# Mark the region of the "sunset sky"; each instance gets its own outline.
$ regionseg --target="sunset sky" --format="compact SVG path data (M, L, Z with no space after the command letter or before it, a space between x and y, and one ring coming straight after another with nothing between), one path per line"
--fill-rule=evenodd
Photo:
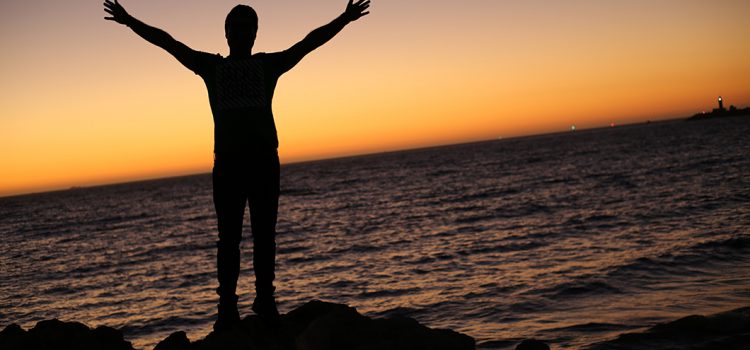
M373 0L371 14L351 24L329 43L313 53L280 79L274 102L282 163L374 152L566 130L572 123L582 128L678 117L713 108L718 95L724 96L727 105L750 106L750 20L749 0L585 0L542 0L520 1L482 0ZM0 75L0 196L12 194L211 171L213 124L203 81L160 49L144 41L126 27L104 20L102 1L4 0L0 5ZM123 0L122 4L134 16L151 25L162 28L193 49L228 55L223 29L224 17L238 1ZM282 51L343 12L347 0L265 0L248 2L257 10L261 21L255 51Z

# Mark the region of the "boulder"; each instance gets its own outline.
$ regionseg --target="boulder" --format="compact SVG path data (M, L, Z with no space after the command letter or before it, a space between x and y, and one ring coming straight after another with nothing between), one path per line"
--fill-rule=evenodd
M745 307L709 316L695 315L688 316L677 320L657 325L643 332L621 334L615 339L595 344L588 350L607 350L636 349L668 350L677 349L706 350L718 349L729 350L746 350L750 341L750 307Z
M277 321L269 322L255 315L249 316L229 330L211 333L202 340L191 342L184 332L175 332L157 344L154 350L330 350L412 349L457 350L476 348L474 339L466 335L449 330L431 329L410 318L400 317L385 319L371 319L360 314L353 308L345 305L316 301L311 301L284 315ZM65 349L88 350L133 350L131 343L124 340L121 331L107 327L99 327L93 330L81 323L52 320L39 322L33 329L26 331L17 325L10 325L0 332L0 350L52 350Z
M124 340L121 332L109 327L99 327L93 330L79 322L65 322L55 319L38 322L29 332L22 330L18 325L10 325L0 332L0 348L11 350L32 350L37 349L42 350L69 349L92 350L133 350L131 343Z
M545 343L541 341L533 339L527 339L525 340L524 340L516 346L515 350L550 350L550 347Z
M420 324L413 319L400 317L385 319L371 319L360 314L353 308L345 305L315 301L311 301L284 315L276 324L265 322L255 315L246 317L234 329L217 334L212 333L204 339L191 344L190 350L231 349L278 349L301 350L320 350L419 349L448 349L455 350L475 348L474 338L449 330L431 329Z

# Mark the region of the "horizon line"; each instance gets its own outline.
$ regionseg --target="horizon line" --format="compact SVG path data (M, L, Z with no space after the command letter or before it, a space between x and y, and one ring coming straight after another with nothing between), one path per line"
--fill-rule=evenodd
M404 152L471 144L519 139L568 133L590 131L613 128L611 125L600 126L570 130L546 132L534 134L525 134L513 136L488 139L469 140L460 142L430 145L399 149L360 153L338 155L330 157L307 159L282 163L281 166L285 166L328 161L362 157ZM53 187L36 191L0 194L0 199L46 194L58 192L63 192L80 189L85 189L138 183L203 175L210 174L210 169L207 173L203 171L199 172L181 173L178 171L171 175L150 177L154 175L141 178L136 177L119 181L96 183L89 185L77 185ZM662 123L682 120L686 120L686 117L673 117L663 119L642 121L624 124L619 124L614 127L625 127L653 123Z

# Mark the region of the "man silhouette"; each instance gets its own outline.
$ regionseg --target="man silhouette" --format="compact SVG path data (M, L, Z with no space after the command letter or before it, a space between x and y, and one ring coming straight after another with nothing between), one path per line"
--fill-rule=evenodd
M176 40L164 31L146 24L131 16L117 1L105 0L104 9L110 16L104 18L127 26L147 41L166 50L182 64L203 79L207 87L214 123L214 141L213 195L219 230L217 265L219 288L218 318L214 325L216 331L229 328L239 320L236 290L240 267L240 243L245 204L249 205L253 245L253 262L256 278L256 296L251 309L263 318L274 319L279 316L274 296L275 260L275 228L277 217L279 190L279 176L278 141L272 110L272 98L279 77L294 66L306 55L331 39L349 23L367 14L370 0L349 1L344 12L331 22L309 33L304 39L285 51L274 53L252 53L258 27L258 16L250 6L238 5L228 13L225 23L225 34L229 49L228 57L196 51Z

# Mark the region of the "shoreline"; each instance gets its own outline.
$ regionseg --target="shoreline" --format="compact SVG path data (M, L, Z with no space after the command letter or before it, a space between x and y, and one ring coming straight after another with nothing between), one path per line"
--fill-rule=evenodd
M184 331L174 332L155 346L153 350L226 349L303 349L308 350L321 349L355 349L373 346L384 349L410 349L415 348L457 350L477 348L473 337L451 330L429 328L408 317L379 318L364 317L351 306L313 300L285 314L277 321L263 319L256 315L247 316L231 329L219 333L212 332L201 340L191 341ZM92 329L80 322L65 322L55 319L38 322L31 330L25 330L13 323L0 331L0 348L7 350L44 349L119 350L135 350L120 330L105 326Z
M345 305L313 300L285 314L278 323L269 323L254 315L246 317L231 330L217 334L213 332L203 339L191 341L184 331L175 332L155 345L154 350L227 349L241 348L246 349L369 349L373 348L404 349L420 348L439 349L547 349L555 347L554 341L529 339L512 339L489 341L477 344L473 337L451 330L429 328L408 317L381 318L371 318L360 315L354 308ZM590 350L639 349L663 350L677 348L706 349L743 349L750 339L750 305L706 316L692 315L650 327L642 331L621 333L616 338L592 344L584 349ZM95 349L135 350L120 330L105 326L92 329L80 322L63 322L55 319L39 322L31 330L24 330L16 324L7 325L0 333L0 348L10 350L33 349L60 349L75 348L84 350Z

